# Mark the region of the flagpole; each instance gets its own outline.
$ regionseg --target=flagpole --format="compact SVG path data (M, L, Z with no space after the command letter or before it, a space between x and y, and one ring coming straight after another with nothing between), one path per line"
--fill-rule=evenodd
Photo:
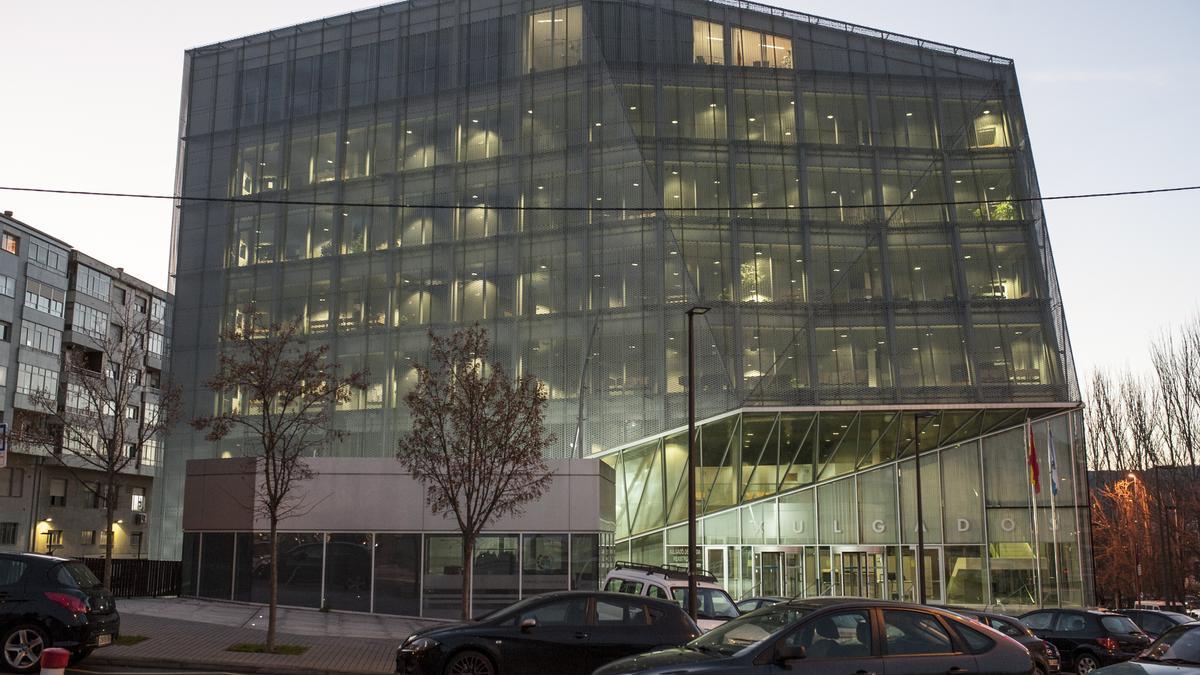
M1059 557L1059 525L1056 512L1056 501L1059 476L1057 468L1057 457L1052 434L1052 422L1047 420L1046 424L1047 436L1047 448L1049 467L1049 479L1051 488L1049 497L1050 505L1050 519L1054 556L1054 576L1056 583L1058 605L1062 607L1063 583L1062 575L1063 571Z
M1035 485L1036 456L1033 441L1032 421L1027 418L1026 423L1026 448L1027 474L1029 478L1029 490L1031 501L1032 531L1033 549L1035 565L1035 599L1038 606L1043 608L1041 580L1040 555L1040 543Z

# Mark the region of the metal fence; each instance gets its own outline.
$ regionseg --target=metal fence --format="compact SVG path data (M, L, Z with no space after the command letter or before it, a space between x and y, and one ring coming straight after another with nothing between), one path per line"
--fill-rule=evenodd
M181 575L181 565L180 561L114 558L112 562L112 578L108 586L113 595L118 598L174 596L179 594ZM98 578L103 578L104 558L100 557L76 558L85 563Z

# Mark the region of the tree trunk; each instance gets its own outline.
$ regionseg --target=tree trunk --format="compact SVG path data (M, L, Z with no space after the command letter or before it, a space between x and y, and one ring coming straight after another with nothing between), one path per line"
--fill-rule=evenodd
M105 487L105 556L103 570L103 584L111 591L112 564L114 541L114 534L113 530L115 501L113 493L113 481L111 475Z
M270 558L269 591L268 625L266 643L268 653L274 652L275 647L278 591L278 556L277 533L277 518L270 518Z
M461 600L462 602L462 618L465 620L470 620L472 616L471 603L471 593L473 573L473 562L474 536L468 535L464 535L463 540L463 564Z

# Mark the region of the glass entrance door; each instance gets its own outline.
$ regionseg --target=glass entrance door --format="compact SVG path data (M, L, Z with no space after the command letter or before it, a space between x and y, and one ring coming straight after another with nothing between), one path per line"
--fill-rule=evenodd
M764 551L756 555L755 571L757 576L756 583L757 588L755 592L756 595L778 597L783 595L783 552L777 551Z
M888 598L887 583L886 560L883 549L853 549L838 551L834 556L839 559L838 569L841 587L838 591L841 595L879 599Z

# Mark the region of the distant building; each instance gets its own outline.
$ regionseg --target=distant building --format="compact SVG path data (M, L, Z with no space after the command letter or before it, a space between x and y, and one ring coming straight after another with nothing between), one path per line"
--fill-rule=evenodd
M164 382L173 300L168 293L84 254L65 243L18 220L8 211L0 218L0 380L3 385L3 419L9 426L7 467L0 469L0 550L47 552L72 556L103 555L106 536L103 503L83 484L100 482L102 475L61 449L61 438L56 449L20 441L22 429L44 427L45 409L34 398L39 390L54 392L60 405L66 405L67 387L62 377L62 360L66 354L79 351L98 368L137 380L142 407L121 413L138 419L157 399L158 387ZM155 481L163 456L162 438L138 448L132 443L124 450L137 458L119 478L113 553L119 558L149 555L149 508L155 498ZM122 304L151 317L146 354L142 364L108 364L89 335L114 330L111 318Z
M334 413L344 437L323 452L343 476L393 454L409 423L403 399L428 351L428 334L478 324L491 331L495 357L513 372L537 375L549 394L547 426L558 438L547 456L603 463L616 491L592 507L615 516L589 531L491 530L476 548L482 560L512 561L477 576L479 612L532 593L533 570L574 565L574 537L594 537L604 560L684 561L687 502L698 504L703 564L737 596L850 594L913 599L920 566L934 601L1014 607L1088 603L1092 581L1079 393L1015 68L1010 59L750 2L659 0L506 3L493 0L411 0L197 48L186 53L178 185L186 200L177 212L173 269L179 306L173 366L184 389L186 417L235 406L203 386L216 367L220 328L288 320L348 369L369 369L372 384ZM171 437L161 552L199 570L198 593L227 597L246 576L233 562L265 555L258 526L182 529L187 460L246 455L233 436L217 444L182 424ZM366 548L402 535L416 554L373 573L443 581L464 565L450 536L362 518L373 502L343 510L330 498L296 526L306 545L349 538ZM688 335L684 311L695 304L712 308L696 321L700 477L695 495L685 489ZM924 563L918 566L914 452L922 450ZM314 607L329 597L315 570L294 598ZM1030 488L1030 436L1043 473L1040 493ZM422 614L455 616L454 600L432 607L426 594ZM566 507L550 498L535 508L552 512Z

